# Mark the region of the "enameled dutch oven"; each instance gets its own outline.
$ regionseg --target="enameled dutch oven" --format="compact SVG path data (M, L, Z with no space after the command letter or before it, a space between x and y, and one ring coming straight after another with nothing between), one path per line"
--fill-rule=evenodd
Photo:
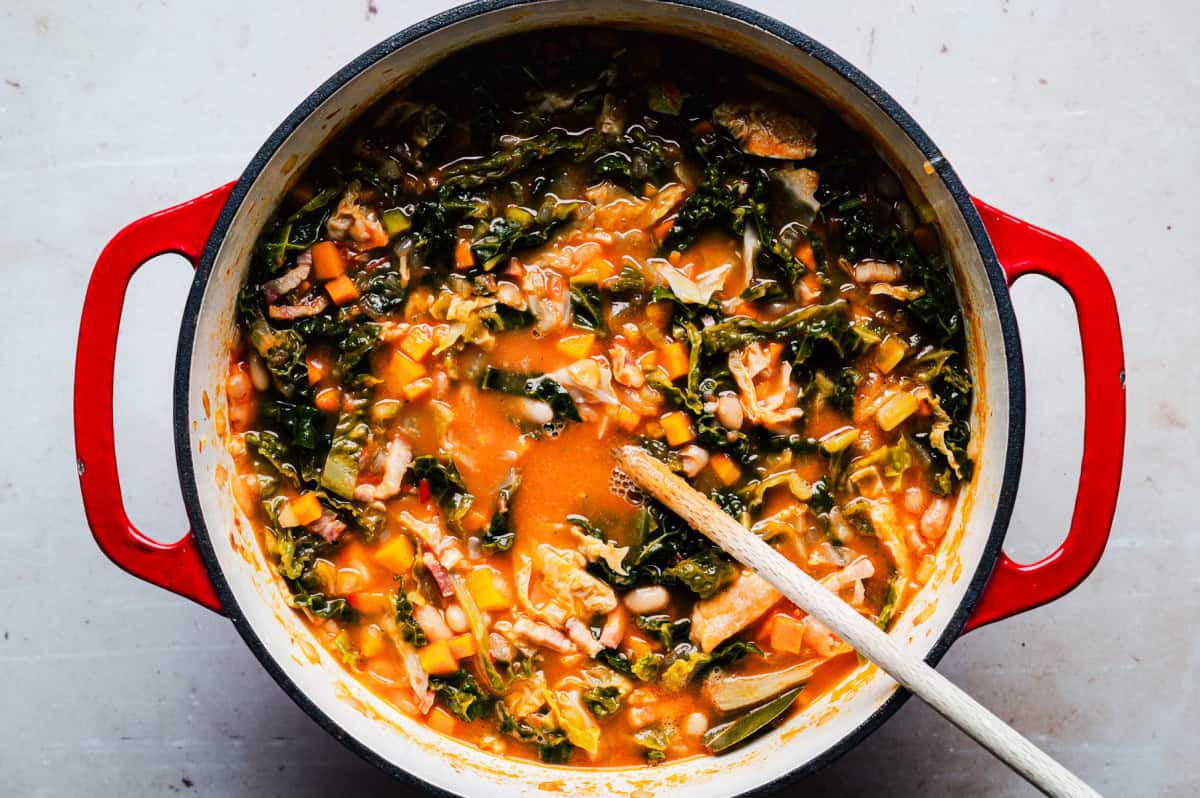
M773 69L818 96L872 141L916 197L933 211L950 252L968 323L969 356L979 385L974 420L977 473L962 497L934 576L892 632L933 665L963 631L1027 610L1064 595L1086 577L1102 554L1115 508L1124 439L1123 355L1116 307L1110 285L1096 262L1074 244L971 198L935 144L897 103L857 69L812 39L768 17L719 0L517 1L487 0L448 11L399 33L353 61L314 92L270 136L237 182L135 222L117 234L99 257L85 298L76 366L75 415L79 475L89 524L102 550L126 571L227 615L264 666L302 708L338 739L384 771L446 793L496 796L628 794L641 789L660 797L685 784L692 798L764 791L825 765L877 728L907 697L891 680L866 664L841 688L814 702L779 729L725 756L626 770L573 770L499 758L443 737L392 709L347 675L290 608L226 485L233 466L224 446L224 379L234 338L235 302L258 231L295 176L340 128L382 95L447 55L470 45L522 31L577 25L609 26L670 33L713 45ZM174 426L180 482L192 530L173 545L154 542L132 526L123 509L113 444L112 389L116 340L127 282L144 261L168 251L183 254L197 266L179 337L174 390ZM1086 404L1082 470L1070 532L1056 551L1034 564L1015 564L1001 550L1021 467L1025 404L1021 349L1007 286L1027 273L1040 273L1063 285L1075 301L1082 341Z

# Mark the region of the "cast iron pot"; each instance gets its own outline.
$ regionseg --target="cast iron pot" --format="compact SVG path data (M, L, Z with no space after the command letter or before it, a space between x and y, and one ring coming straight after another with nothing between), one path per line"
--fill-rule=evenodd
M232 498L227 482L233 466L224 446L224 377L235 337L235 302L258 231L296 175L341 127L399 83L465 46L524 31L580 24L666 32L722 48L774 70L816 95L872 141L904 182L911 197L933 211L949 249L967 320L969 357L979 386L974 414L976 475L963 494L934 576L891 633L933 665L962 632L1061 597L1087 576L1102 554L1115 508L1124 439L1123 356L1117 312L1110 285L1096 262L1072 243L971 198L936 146L904 110L864 74L820 44L771 18L720 0L582 2L578 0L484 1L450 10L399 33L356 59L314 92L272 133L237 182L134 222L115 236L96 262L83 309L76 367L75 412L78 469L89 524L102 550L126 571L227 615L261 663L303 709L344 744L386 772L447 793L501 796L628 794L639 788L659 797L686 783L691 798L763 791L824 766L877 728L907 697L892 680L866 665L844 687L822 697L778 729L727 755L627 770L573 770L499 758L439 735L380 701L348 675L316 641L292 609ZM127 281L142 263L163 252L180 252L197 266L180 331L174 388L174 427L180 483L192 530L174 544L158 543L134 529L123 509L113 444L112 389L116 341ZM1014 563L1001 550L1021 467L1025 408L1021 349L1007 286L1026 273L1040 273L1062 284L1074 299L1081 331L1086 405L1082 472L1070 531L1056 551L1032 565Z

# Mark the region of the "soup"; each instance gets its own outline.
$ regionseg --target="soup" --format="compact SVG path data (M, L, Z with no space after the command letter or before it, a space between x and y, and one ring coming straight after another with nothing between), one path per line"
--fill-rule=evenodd
M727 750L823 694L858 665L853 650L638 489L612 462L614 446L642 446L885 630L930 577L960 489L970 478L971 392L960 309L937 230L870 146L814 100L739 60L670 38L582 31L505 40L446 60L370 109L307 167L262 231L239 303L241 340L226 383L236 494L296 609L351 673L399 710L486 752L582 767L631 766Z

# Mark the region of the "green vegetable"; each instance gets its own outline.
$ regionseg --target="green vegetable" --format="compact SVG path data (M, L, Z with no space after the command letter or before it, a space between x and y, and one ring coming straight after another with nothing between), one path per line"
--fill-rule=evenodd
M577 421L581 420L578 410L569 393L557 382L542 374L520 374L488 366L480 382L480 388L487 390L495 390L546 402L551 408L556 418Z
M597 653L595 659L613 670L626 676L634 676L633 665L628 658L622 653L613 649L604 649Z
M627 264L622 267L619 274L606 284L607 289L614 293L633 293L644 292L646 287L645 278L641 271Z
M540 246L548 242L556 229L574 217L583 204L577 201L559 200L552 196L548 196L536 214L528 209L513 206L509 208L504 216L492 219L485 234L471 243L471 251L479 267L486 271L490 271L507 260L515 252Z
M653 724L635 732L633 736L634 741L644 750L647 761L651 764L656 764L666 758L666 751L674 736L674 728L663 724Z
M510 518L512 501L520 485L522 476L520 471L513 469L499 490L496 510L482 534L482 544L485 551L492 553L507 551L511 549L515 541L515 531Z
M722 752L750 738L780 716L793 704L804 687L800 686L787 691L776 698L750 711L738 719L709 729L702 738L705 746L713 753Z
M603 307L599 289L596 285L588 285L572 284L570 288L573 323L576 327L596 333L600 337L607 337L607 328L604 321Z
M714 595L733 579L736 574L736 569L730 561L712 548L706 548L665 570L665 574L683 583L701 598L707 598Z
M251 430L244 433L244 441L250 451L267 462L274 470L287 479L296 487L301 486L301 477L298 469L289 459L289 449L277 433L265 430Z
M668 650L672 649L679 643L687 641L692 622L686 618L673 620L667 615L653 615L651 616L638 616L635 621L637 627L656 636Z
M690 648L683 655L673 659L662 672L660 678L661 683L666 689L677 692L683 689L700 670L711 662L712 656L698 649Z
M621 698L620 691L617 687L609 685L594 686L585 691L582 696L584 704L590 712L598 718L607 717L616 713L621 708Z
M427 481L431 497L438 501L445 512L448 525L455 529L459 528L462 519L470 509L474 497L468 490L452 459L447 459L443 462L431 455L424 455L414 459L410 467L411 478L416 482Z
M657 678L659 670L663 662L664 658L662 654L651 652L643 655L634 662L631 669L632 675L644 682L652 682Z
M616 142L616 148L600 155L592 162L593 175L596 180L608 180L639 194L647 183L658 186L665 182L671 175L670 163L662 142L652 137L639 124L629 128Z
M554 726L548 718L532 716L536 724L528 718L514 718L503 702L496 702L495 707L499 720L498 727L501 733L510 735L521 741L536 745L541 762L551 764L565 764L569 759L574 748L563 730Z
M885 597L876 619L877 626L886 632L890 625L903 593L905 579L899 573L893 573L889 579Z
M360 664L362 656L353 646L350 641L349 634L344 629L339 632L334 641L334 645L340 656L342 663L352 668L356 668Z
M305 341L295 329L278 330L272 327L258 311L258 317L249 327L248 338L252 347L260 356L274 378L274 385L284 396L289 398L301 393L307 388L307 367L304 360L305 350Z
M344 402L333 435L333 439L320 478L321 486L344 499L352 500L358 477L358 458L370 433L369 425L363 420L364 400Z
M395 617L402 639L406 642L418 647L426 646L429 642L424 632L414 619L412 606L406 594L402 583L395 597Z
M844 414L848 415L852 414L855 402L857 386L862 376L853 368L847 367L840 371L834 383L833 390L829 398L829 404Z
M465 670L460 670L448 676L429 676L429 688L440 697L447 710L464 722L471 722L489 716L492 710L491 701L484 695L474 677Z
M596 133L573 135L561 129L552 129L533 137L521 141L486 158L460 161L446 168L442 173L443 186L456 189L475 189L495 184L517 173L536 162L561 153L580 159L595 151L602 142Z
M497 669L489 651L488 630L481 612L476 603L463 578L454 573L451 577L456 598L467 616L470 632L476 643L476 661L480 671L486 679L488 687L497 693L502 693L507 688L504 680Z

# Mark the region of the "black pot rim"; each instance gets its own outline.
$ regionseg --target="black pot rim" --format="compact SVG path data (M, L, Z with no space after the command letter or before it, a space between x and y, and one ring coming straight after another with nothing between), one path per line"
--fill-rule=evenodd
M427 18L382 41L343 67L311 94L277 127L251 160L231 192L207 242L188 296L181 324L174 380L174 431L177 463L185 506L206 569L227 616L261 664L297 705L338 741L383 772L435 796L457 795L414 775L381 756L352 736L310 699L282 670L247 620L222 571L200 505L190 443L189 378L197 318L218 251L236 213L252 184L287 137L339 88L385 56L422 37L454 23L504 8L537 3L542 0L477 0ZM1025 417L1024 372L1018 331L1006 280L985 229L969 195L950 164L914 119L884 90L853 65L817 41L772 17L726 0L662 0L736 19L785 41L831 68L858 88L901 128L938 174L964 218L987 273L1003 337L1008 380L1009 422L1006 459L989 538L959 607L924 660L934 667L963 629L986 586L999 555L1010 518L1022 463ZM745 796L765 796L824 768L864 740L898 710L911 694L900 687L871 715L822 754L769 782L739 794Z

